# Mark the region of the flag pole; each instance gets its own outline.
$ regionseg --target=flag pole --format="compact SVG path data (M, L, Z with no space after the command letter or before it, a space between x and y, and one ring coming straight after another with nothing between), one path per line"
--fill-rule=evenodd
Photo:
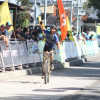
M72 22L73 10L73 0L71 0L71 13L70 22L71 30L72 28Z
M35 29L35 25L36 15L36 0L35 0L34 5L34 27Z
M79 0L78 0L77 5L78 3L78 8L77 19L77 35L79 31L78 27L79 28L78 26L79 24Z
M47 4L47 0L45 0L44 7L44 24L46 27L46 14Z

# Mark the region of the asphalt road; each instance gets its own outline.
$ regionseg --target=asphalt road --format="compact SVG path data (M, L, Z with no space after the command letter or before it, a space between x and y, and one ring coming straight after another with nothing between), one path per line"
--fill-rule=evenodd
M87 62L80 66L73 66L69 68L65 68L57 70L55 70L51 73L50 82L49 84L44 84L44 82L41 78L41 74L31 75L29 75L22 77L14 79L9 79L4 81L0 81L0 100L100 100L100 94L99 96L100 88L99 82L100 78L100 57L99 55L95 57L92 57L88 58L88 62Z
M100 100L100 81L98 81L94 83L88 87L81 89L77 94L71 95L61 98L59 99L62 100Z
M100 100L100 73L99 75L100 72L97 73L97 71L92 71L92 73L90 77L93 78L95 75L96 77L94 78L98 78L97 81L90 85L86 87L81 89L81 90L74 94L66 96L60 99L61 100ZM94 69L97 68L97 69L100 68L100 59L99 55L96 57L91 58L93 57L91 57L88 59L89 61L83 65L81 66L84 67L82 66L86 67L87 66ZM90 74L89 72L88 74Z

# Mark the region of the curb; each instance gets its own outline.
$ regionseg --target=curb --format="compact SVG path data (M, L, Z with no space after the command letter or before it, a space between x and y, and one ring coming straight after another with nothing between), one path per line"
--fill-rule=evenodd
M36 66L32 65L34 66L31 65L32 68L29 68L29 66L25 66L23 67L27 69L19 70L11 71L1 72L0 75L0 81L11 79L17 78L20 77L27 75L31 75L39 73L43 72L42 71L41 66ZM56 63L58 64L54 64L55 70L58 69L63 68L63 65L60 63Z
M21 77L27 75L31 75L35 74L40 73L42 72L41 65L42 67L42 63L39 63L37 64L23 65L23 68L25 69L19 70L19 69L14 71L10 71L2 72L0 74L0 81L11 79ZM54 70L63 68L67 68L71 66L75 66L81 64L83 64L83 60L72 60L74 61L65 62L64 64L59 62L56 62L55 60L54 65Z
M69 68L71 66L75 66L83 64L83 60L81 59L77 60L75 60L67 62L65 62L64 67L65 68Z

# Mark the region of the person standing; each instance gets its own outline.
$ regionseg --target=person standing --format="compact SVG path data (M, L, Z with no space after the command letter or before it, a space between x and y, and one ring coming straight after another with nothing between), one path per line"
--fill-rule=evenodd
M17 27L16 31L12 33L10 41L11 40L19 40L24 41L24 39L21 35L21 28L19 27Z
M6 49L8 49L8 40L7 36L6 27L5 25L1 25L0 29L1 33L0 35L0 39L3 39L6 44Z

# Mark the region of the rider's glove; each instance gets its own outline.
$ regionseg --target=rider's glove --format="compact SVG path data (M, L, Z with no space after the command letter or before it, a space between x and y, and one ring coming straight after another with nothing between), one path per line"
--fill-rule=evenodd
M60 51L58 50L55 52L60 53Z

